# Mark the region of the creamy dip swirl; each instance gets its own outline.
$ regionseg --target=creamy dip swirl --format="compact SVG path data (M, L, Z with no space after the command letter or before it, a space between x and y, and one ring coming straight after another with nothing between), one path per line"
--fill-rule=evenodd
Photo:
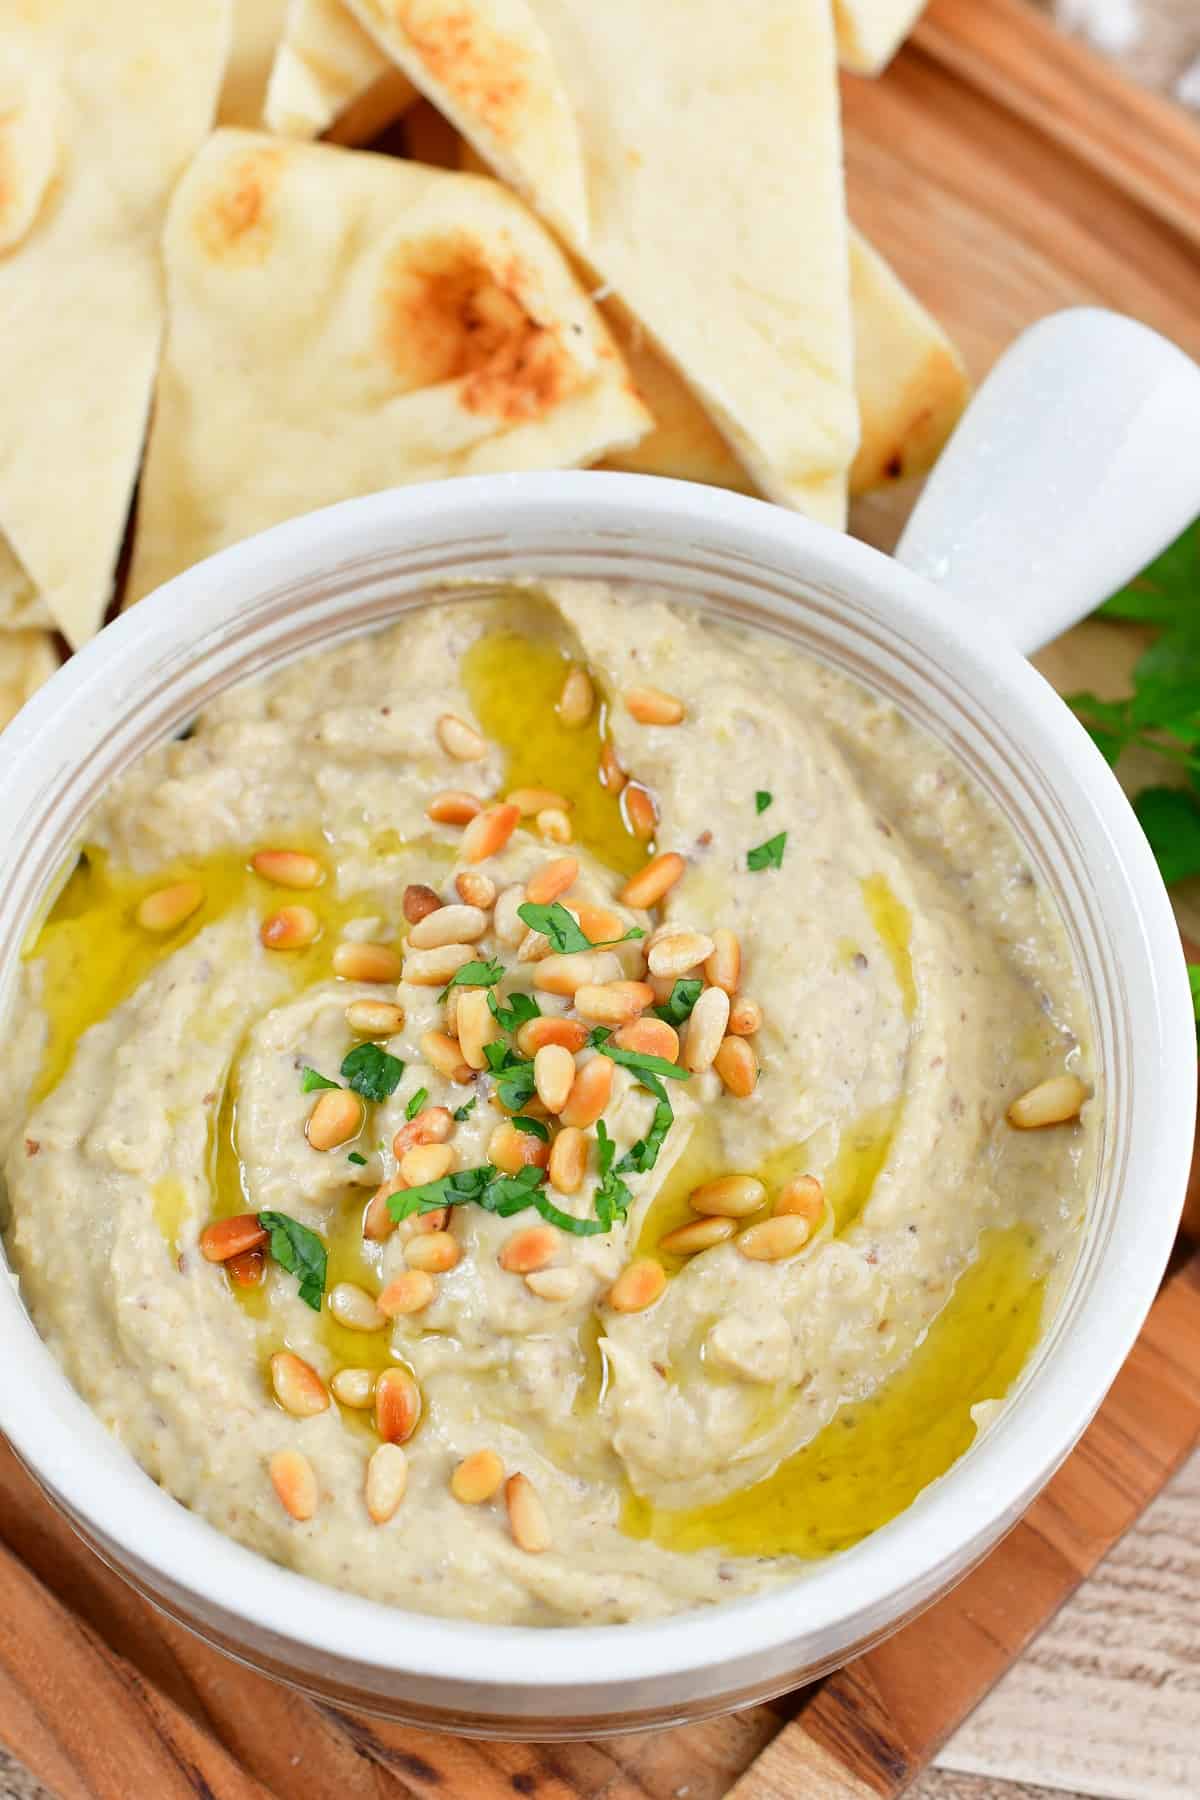
M35 1322L79 1390L157 1482L226 1533L305 1574L402 1606L493 1621L560 1623L644 1618L761 1589L885 1520L970 1443L975 1420L1012 1382L1069 1273L1093 1173L1096 1105L1050 1130L1014 1130L1006 1108L1044 1078L1090 1074L1086 1012L1059 922L1004 821L947 752L877 698L771 636L711 621L651 590L564 583L430 603L384 633L322 650L212 703L189 735L142 758L91 819L86 854L27 959L21 1008L7 1051L7 1247ZM393 1140L414 1111L447 1107L456 1169L484 1166L502 1120L490 1072L440 1071L427 1034L456 1023L406 946L405 892L419 883L457 905L456 876L482 873L502 896L565 855L579 863L564 904L607 909L627 928L732 932L740 948L739 996L758 1005L748 1093L707 1067L666 1083L673 1118L652 1168L624 1173L631 1208L606 1231L555 1237L549 1284L501 1265L506 1244L541 1220L459 1204L448 1217L457 1262L432 1276L429 1304L361 1333L303 1302L295 1275L268 1256L259 1283L241 1289L200 1247L214 1217L283 1212L329 1246L329 1280L379 1294L406 1273L423 1220L363 1239L364 1208L402 1187ZM272 1393L270 1359L286 1349L328 1386L343 1369L410 1371L422 1414L404 1449L407 1491L383 1523L364 1503L366 1469L379 1443L371 1411L336 1402L297 1417ZM346 1009L361 999L399 1004L404 1020L380 1044L405 1070L353 1139L319 1151L305 1133L322 1091L303 1091L305 1067L333 1081L361 1037ZM570 844L558 820L526 816L495 855L466 863L463 825L430 821L434 794L462 790L486 804L533 780L569 801ZM690 1258L659 1250L698 1185L733 1172L761 1180L767 1204ZM450 1486L457 1465L483 1449L531 1485L549 1547L524 1548L503 1492L469 1505ZM499 1003L532 992L545 1016L573 1015L572 997L539 989L538 945L511 941L512 897L471 947L504 965ZM798 1176L815 1177L822 1197L803 1250L757 1261L738 1242ZM657 1096L618 1063L601 1119L619 1160L653 1128ZM599 773L603 746L654 800L653 846L631 835ZM261 848L302 848L325 870L319 889L289 893L246 868ZM339 942L389 944L406 959L399 984L341 978L331 960ZM678 853L684 871L652 912L622 900L626 880L655 851ZM188 879L204 899L175 932L146 932L137 900ZM262 921L292 903L312 907L321 940L293 952L263 944ZM312 1517L290 1517L269 1471L280 1452L299 1452L314 1484ZM664 1291L638 1311L612 1305L614 1282L639 1257L664 1267ZM587 1126L588 1174L574 1193L539 1190L572 1218L594 1219L601 1145ZM572 666L589 670L598 704L575 726L554 715L554 698ZM649 684L681 702L679 721L643 723L622 697ZM645 979L646 935L606 951L608 979ZM480 732L482 755L464 762L446 749L446 714Z

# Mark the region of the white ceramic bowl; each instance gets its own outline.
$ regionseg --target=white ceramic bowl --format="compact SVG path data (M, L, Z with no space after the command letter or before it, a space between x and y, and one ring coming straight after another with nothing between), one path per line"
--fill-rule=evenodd
M1093 1020L1103 1124L1100 1173L1076 1270L1057 1316L996 1425L897 1520L787 1588L753 1600L650 1624L542 1631L447 1621L388 1609L273 1566L192 1516L140 1471L69 1386L25 1315L15 1283L0 1283L0 1424L38 1481L103 1557L171 1614L247 1661L329 1698L443 1728L521 1737L585 1734L677 1721L768 1696L822 1671L903 1621L958 1579L1016 1519L1084 1430L1132 1343L1157 1286L1178 1220L1192 1144L1195 1046L1187 983L1171 911L1145 842L1110 772L1072 716L1018 653L906 569L862 545L753 500L645 478L585 474L482 478L372 496L284 526L192 570L103 633L36 697L5 739L0 776L0 975L10 988L24 934L102 788L146 748L181 727L214 692L283 658L396 617L445 579L556 574L656 581L691 602L768 629L872 684L952 749L1004 811L1066 919Z

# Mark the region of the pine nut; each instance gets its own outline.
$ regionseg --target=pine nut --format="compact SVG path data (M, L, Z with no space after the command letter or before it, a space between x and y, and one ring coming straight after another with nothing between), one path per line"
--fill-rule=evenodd
M541 1016L525 1022L518 1030L516 1037L517 1048L524 1057L536 1059L537 1051L546 1046L561 1046L573 1055L585 1046L589 1034L586 1026L578 1020L549 1016Z
M621 804L625 819L633 835L643 842L648 842L653 838L658 821L657 807L651 793L638 782L630 781L622 789Z
M644 1017L622 1026L615 1034L612 1041L616 1047L642 1054L658 1056L672 1063L677 1062L679 1051L679 1037L674 1028L664 1020Z
M664 1005L669 1001L673 992L675 983L674 978L656 976L648 971L645 978L654 991L657 1004Z
M741 1254L751 1260L773 1262L784 1260L796 1254L804 1247L810 1236L810 1229L807 1219L794 1215L781 1215L766 1219L747 1228L737 1237L736 1246Z
M598 775L601 785L615 795L620 795L628 779L610 739L605 739L600 751Z
M465 762L480 761L487 755L487 743L476 730L456 715L444 713L436 722L436 735L443 750L455 760Z
M323 1091L319 1096L306 1122L305 1135L313 1150L325 1152L336 1148L356 1137L363 1127L365 1111L362 1099L350 1090L336 1089Z
M646 983L620 979L599 985L587 983L577 988L574 997L575 1010L585 1019L595 1024L623 1025L638 1017L654 1000L653 990Z
M456 1157L450 1144L434 1142L415 1146L405 1151L400 1161L399 1172L405 1187L420 1187L439 1180L449 1173Z
M561 1045L549 1043L538 1049L534 1057L534 1078L537 1094L549 1112L557 1114L567 1102L575 1078L576 1068L574 1057L570 1051Z
M584 985L600 985L621 976L621 968L618 959L609 951L580 952L548 955L534 966L534 986L544 991L561 995L574 995L578 988Z
M741 997L734 1000L731 1004L728 1022L728 1033L737 1036L752 1036L761 1028L763 1016L760 1006L751 999Z
M394 983L399 980L401 972L401 957L393 947L377 943L363 943L348 941L339 944L334 950L332 961L334 973L342 979L359 982Z
M537 1554L551 1548L552 1538L545 1510L534 1486L524 1474L518 1473L510 1477L505 1484L505 1497L511 1532L516 1545L526 1553Z
M547 841L565 845L573 840L573 830L569 816L565 811L555 808L545 808L536 815L535 824L540 836Z
M516 947L525 936L528 928L517 910L526 898L525 889L520 885L512 885L501 891L496 901L493 920L493 928L500 943L510 948Z
M736 994L740 979L741 961L740 943L736 934L727 927L716 928L712 935L713 948L705 962L705 974L710 984L723 989L732 998Z
M292 1519L301 1522L311 1519L317 1510L319 1495L317 1480L311 1464L301 1452L293 1449L285 1449L273 1453L268 1464L269 1477L280 1503Z
M260 1226L257 1214L247 1213L214 1221L204 1228L199 1237L199 1247L203 1256L210 1262L221 1263L252 1249L259 1248L267 1243L269 1234Z
M559 1132L552 1143L548 1167L549 1182L559 1194L570 1195L576 1193L581 1186L586 1172L588 1144L584 1133L576 1127L567 1127Z
M729 997L723 989L713 987L704 990L698 998L688 1019L683 1051L684 1065L692 1072L699 1073L711 1067L724 1040L730 1007Z
M732 1237L737 1229L731 1218L714 1216L696 1220L668 1232L659 1242L659 1248L673 1255L688 1256L696 1254Z
M448 1227L450 1208L444 1207L430 1212L414 1215L406 1221L408 1237L411 1238L445 1231Z
M489 877L477 871L460 871L455 880L455 888L461 899L465 904L477 907L484 912L490 911L495 902L497 891L495 882Z
M584 1129L594 1124L604 1111L610 1099L613 1079L613 1064L608 1058L597 1055L578 1070L567 1102L560 1112L560 1122L564 1125Z
M506 1121L495 1128L489 1140L487 1159L505 1174L516 1175L526 1166L546 1167L549 1160L549 1146L534 1135L520 1132L510 1123Z
M1044 1080L1012 1102L1007 1111L1008 1123L1021 1130L1042 1128L1075 1119L1089 1096L1089 1089L1076 1075L1066 1074Z
M500 1027L490 1010L487 990L481 988L463 991L459 997L456 1020L461 1051L464 1059L472 1069L479 1071L487 1066L485 1047L496 1040L500 1033Z
M462 859L469 862L481 862L499 853L509 841L520 819L520 814L515 806L503 803L485 808L464 830L460 842L459 854Z
M797 1216L803 1218L811 1230L815 1229L824 1216L826 1202L823 1187L818 1179L810 1175L804 1175L787 1182L776 1198L773 1210L775 1216Z
M393 1138L393 1154L399 1164L414 1146L445 1144L452 1134L454 1121L451 1112L444 1106L425 1107L398 1129Z
M517 961L523 963L535 962L544 958L550 954L549 940L542 934L530 929L523 938L517 950Z
M461 1257L461 1248L456 1238L449 1231L441 1230L411 1237L405 1245L405 1257L408 1267L431 1274L447 1273L456 1266Z
M505 796L507 802L516 805L523 817L533 816L546 809L569 811L570 801L559 792L545 788L526 787L514 790Z
M292 889L310 889L318 887L324 879L324 870L319 860L310 854L293 850L274 849L260 852L252 856L251 865L257 874L277 885Z
M579 1287L579 1275L576 1269L569 1267L557 1267L533 1271L525 1275L525 1286L539 1298L552 1302L563 1302L573 1297Z
M637 722L648 725L673 726L681 722L685 716L685 704L676 697L654 687L640 686L627 689L623 697L626 709Z
M558 1252L561 1242L560 1234L553 1226L543 1224L518 1230L507 1241L498 1256L499 1266L506 1271L522 1275L545 1268Z
M647 909L657 905L682 876L686 867L685 859L676 852L666 852L655 857L626 883L619 897L623 903L634 908Z
M434 796L426 808L426 816L433 822L459 826L464 826L481 811L482 802L474 795L460 790L443 790Z
M371 1000L359 1000L351 1003L346 1010L346 1022L352 1031L365 1038L383 1039L393 1036L402 1029L405 1021L404 1009L397 1004Z
M504 1465L498 1454L490 1449L481 1449L470 1454L457 1465L451 1477L450 1485L453 1496L464 1504L474 1505L482 1504L493 1497L504 1481Z
M767 1192L763 1182L749 1175L733 1174L705 1183L695 1189L689 1196L689 1203L694 1211L705 1216L718 1216L737 1219L746 1217L761 1209L766 1202Z
M666 1274L660 1263L650 1258L640 1258L628 1263L618 1276L607 1296L607 1303L613 1310L623 1313L636 1313L647 1309L661 1297L666 1285Z
M430 887L424 884L409 884L404 891L402 908L406 921L413 925L441 908L443 902L437 893Z
M347 1367L339 1370L331 1377L330 1388L335 1398L341 1405L360 1411L369 1409L372 1403L375 1379L374 1372L365 1368Z
M241 1252L226 1261L224 1266L231 1281L240 1288L250 1288L258 1286L264 1278L265 1266L265 1255L263 1249L253 1248Z
M713 938L697 931L673 930L656 939L647 951L647 959L650 971L656 975L676 977L684 975L712 956L714 951Z
M398 1316L407 1316L423 1310L432 1302L436 1294L436 1284L432 1275L424 1270L410 1268L387 1284L378 1297L378 1309L389 1319Z
M569 728L576 728L586 724L593 712L595 701L594 686L586 670L577 665L572 665L567 672L556 708L560 721Z
M281 908L264 920L260 928L260 940L266 948L274 950L289 950L308 946L319 937L320 925L316 915L310 908L298 904Z
M369 1516L376 1525L386 1524L394 1515L406 1493L408 1477L408 1465L405 1453L397 1442L383 1442L375 1449L368 1462L365 1483L365 1504Z
M384 1369L377 1377L374 1394L376 1430L384 1443L404 1443L411 1437L420 1418L421 1408L420 1391L411 1373L401 1365Z
M573 855L553 859L545 863L530 877L525 889L525 899L529 902L540 905L549 904L558 899L573 885L579 874L579 863Z
M328 1298L329 1311L338 1324L357 1332L373 1332L381 1329L386 1322L373 1297L362 1288L351 1282L340 1282L330 1290Z
M432 1030L423 1034L420 1040L421 1057L439 1074L449 1081L458 1084L465 1084L471 1080L472 1070L463 1057L458 1040L444 1033Z
M577 915L580 928L593 944L608 943L623 937L629 922L607 908L583 901L572 904L572 909Z
M406 950L402 979L416 985L441 987L449 982L458 969L477 957L473 946L462 942L451 942L426 950Z
M713 1059L713 1065L727 1091L734 1097L745 1098L753 1094L758 1078L758 1059L749 1040L743 1037L726 1036ZM706 992L721 992L721 989L711 989Z
M478 906L461 903L443 905L413 925L408 935L406 949L423 950L441 948L453 944L475 944L488 930L488 915Z
M136 916L138 924L150 931L166 933L173 930L181 924L203 904L205 894L200 882L186 881L159 889L145 896L137 907Z
M373 1196L364 1213L362 1232L363 1238L370 1242L384 1242L397 1227L387 1207L388 1198L398 1189L399 1183L393 1180L382 1183Z
M329 1406L329 1396L319 1376L307 1362L288 1350L273 1355L270 1360L270 1373L275 1396L285 1411L296 1417L310 1417L325 1411Z

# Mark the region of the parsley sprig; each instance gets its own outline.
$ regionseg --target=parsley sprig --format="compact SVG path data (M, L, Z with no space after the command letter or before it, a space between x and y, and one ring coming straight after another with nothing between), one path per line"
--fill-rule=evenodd
M327 1253L323 1241L312 1231L287 1214L276 1211L265 1211L258 1214L259 1226L269 1233L269 1250L271 1255L285 1270L296 1275L299 1282L299 1296L304 1303L318 1313L321 1309L327 1274Z
M611 940L590 940L561 901L548 904L525 902L517 908L518 916L533 930L545 936L556 953L567 954L605 947L644 937L646 932L640 927L631 927L622 937Z
M415 1214L421 1214L447 1207L473 1203L501 1217L509 1217L529 1208L535 1209L546 1221L571 1234L582 1236L594 1235L608 1229L598 1218L578 1218L563 1212L540 1191L546 1177L544 1169L529 1164L516 1175L504 1175L488 1162L474 1168L455 1172L433 1182L401 1191L390 1196L387 1203L392 1218L398 1223Z

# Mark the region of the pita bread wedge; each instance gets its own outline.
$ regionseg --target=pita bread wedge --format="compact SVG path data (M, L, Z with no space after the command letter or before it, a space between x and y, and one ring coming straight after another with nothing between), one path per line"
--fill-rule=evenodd
M223 130L209 139L175 192L164 236L170 314L137 517L130 595L134 599L209 553L277 522L324 504L398 484L459 474L584 465L639 438L651 424L608 333L549 235L513 194L491 179L429 169L385 156Z
M875 76L882 72L908 35L927 4L927 0L834 0L834 13L840 59L844 67L855 73Z
M31 626L53 627L53 621L44 599L4 538L0 535L0 632L26 629Z
M338 135L341 142L362 142L406 109L415 97L414 88L338 0L291 0L284 29L279 39L267 89L263 121L270 131L300 139L320 137L341 122L344 128Z
M686 380L763 493L834 525L844 524L848 470L856 447L847 237L832 22L825 0L659 0L649 9L639 0L478 0L351 0L353 11L422 91L454 122L481 155L563 234L578 257L625 303L653 346ZM586 179L586 220L565 211L545 172L560 170L524 132L535 68L537 93L557 99L556 114L574 124Z
M0 41L0 164L5 170L0 262L0 531L56 624L76 646L94 633L103 619L141 452L164 315L158 241L172 185L210 126L229 38L228 0L106 0L7 0Z
M51 633L42 629L7 630L0 634L0 730L8 724L24 704L58 667L59 659Z
M289 8L289 0L232 0L232 36L218 103L217 118L220 124L254 127L261 126L269 79L276 53L283 36Z

